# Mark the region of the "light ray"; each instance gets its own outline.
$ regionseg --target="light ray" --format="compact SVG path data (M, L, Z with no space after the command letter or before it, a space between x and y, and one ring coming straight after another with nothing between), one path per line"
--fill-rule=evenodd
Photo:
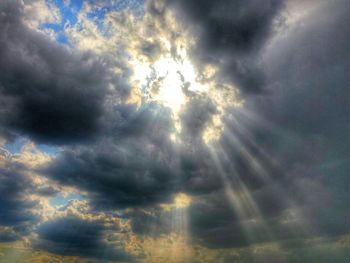
M278 183L270 174L269 168L265 166L264 162L268 162L274 167L282 172L282 168L276 160L260 147L250 135L243 124L238 121L233 114L231 121L233 121L232 127L226 127L224 134L226 144L224 148L219 144L215 144L215 148L211 147L213 155L216 159L216 163L220 162L218 152L222 161L230 162L230 159L225 150L227 146L231 147L241 154L245 161L249 162L252 173L262 179L265 185L275 185L275 190L278 191L280 198L285 200L287 211L294 211L298 216L299 223L293 225L294 230L303 235L309 232L313 228L303 214L301 210L290 195L288 191L285 190L283 185ZM233 166L229 168L234 171L231 175L235 177L235 185L232 189L230 185L230 180L223 172L219 173L223 179L225 184L228 197L235 201L232 204L235 210L240 212L243 217L248 214L253 214L261 223L261 235L267 235L271 241L276 240L275 234L264 220L263 216L248 189L243 182L238 172ZM249 224L244 227L246 231L247 235L251 236L252 240L255 238L256 230L249 230ZM296 236L290 230L286 229L289 237ZM255 114L255 119L257 123L262 122ZM234 132L230 130L234 127ZM254 155L252 151L257 152ZM220 166L220 163L215 166Z
M257 241L263 236L269 240L273 240L273 234L266 224L264 219L259 209L252 196L245 185L242 181L237 170L233 167L229 167L234 171L230 175L234 177L234 181L235 185L231 186L232 185L231 181L225 171L221 160L222 158L227 159L226 155L221 149L220 145L216 144L215 149L212 144L210 148L210 153L214 163L219 175L223 181L225 192L230 203L236 214L237 214L247 238L251 242ZM221 157L220 160L219 153Z

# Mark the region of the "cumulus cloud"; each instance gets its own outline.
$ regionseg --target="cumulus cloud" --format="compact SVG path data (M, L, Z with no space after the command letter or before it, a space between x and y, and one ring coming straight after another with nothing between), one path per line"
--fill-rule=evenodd
M344 0L313 4L309 1L191 1L152 1L147 1L143 16L137 16L129 10L103 9L104 4L86 3L76 18L78 24L65 27L62 33L70 40L68 45L59 44L32 27L38 24L28 22L33 11L20 1L5 1L1 3L0 22L0 159L0 241L18 240L29 236L31 246L61 255L78 256L96 260L124 261L138 259L153 260L156 253L147 246L166 244L166 249L186 252L183 258L168 259L177 262L269 262L314 262L299 250L311 244L308 250L322 255L321 248L332 243L339 256L336 260L343 263L348 254L339 248L340 236L349 233L348 191L350 166L349 153L349 58L349 4ZM81 200L71 200L60 206L51 206L49 200L59 192L65 194L67 190L79 193ZM22 135L30 141L16 154L6 149ZM56 154L44 153L32 142L58 146ZM174 201L179 194L188 198L186 204L178 205ZM90 17L97 11L103 11L100 20Z
M166 130L170 128L169 118L161 116L150 108L135 116L126 116L124 123L116 132L116 138L102 140L92 146L64 151L42 171L51 178L63 184L81 188L90 192L92 200L98 208L117 207L121 208L144 205L154 204L168 199L178 183L178 179L175 171L176 165L175 152L172 148L169 136Z
M19 135L31 137L34 141L58 144L64 144L91 139L100 131L100 119L103 112L104 99L108 92L109 79L103 58L99 58L89 53L79 53L53 42L42 34L29 29L22 23L23 10L18 1L5 1L1 3L2 7L0 35L1 39L0 51L2 59L0 65L1 70L0 79L0 99L3 103L0 114L2 133L8 137Z
M217 64L221 69L221 82L224 80L231 81L238 86L243 92L254 93L263 91L263 72L260 67L259 62L259 51L267 40L273 28L273 24L279 12L284 5L284 1L266 1L262 3L259 1L223 1L200 1L166 1L166 8L169 6L174 9L177 14L180 21L184 21L185 26L197 37L194 53L200 63L207 62ZM151 7L157 7L154 3ZM150 10L157 10L156 8Z
M76 217L68 217L64 218L61 218L41 224L38 229L39 239L35 245L38 248L47 250L47 251L63 255L80 256L95 259L104 260L121 261L125 262L129 261L133 261L133 257L121 248L118 248L106 242L103 237L103 232L105 228L101 222L97 221L85 221Z
M30 179L23 174L23 168L21 165L7 162L5 165L0 167L0 180L1 184L0 188L1 192L0 205L0 241L12 241L20 239L24 236L28 235L34 224L39 220L33 211L38 205L37 201L29 199L28 195L34 190Z

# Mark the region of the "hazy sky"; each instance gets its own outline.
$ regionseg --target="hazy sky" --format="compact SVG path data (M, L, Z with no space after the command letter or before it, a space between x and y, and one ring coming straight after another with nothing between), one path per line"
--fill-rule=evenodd
M44 0L0 0L0 262L157 262L192 263L211 262L236 263L350 263L350 0Z

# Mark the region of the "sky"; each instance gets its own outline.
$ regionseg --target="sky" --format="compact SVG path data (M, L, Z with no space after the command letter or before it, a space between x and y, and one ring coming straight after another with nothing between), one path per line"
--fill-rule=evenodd
M76 262L211 263L350 263L350 56L350 0L32 0L0 0L0 262Z

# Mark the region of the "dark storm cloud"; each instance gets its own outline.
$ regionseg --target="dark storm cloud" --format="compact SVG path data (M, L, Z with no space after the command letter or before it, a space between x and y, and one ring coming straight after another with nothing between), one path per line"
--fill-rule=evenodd
M20 5L20 1L6 1L1 1L0 28L0 100L2 106L0 112L0 132L6 137L17 135L30 136L34 141L57 144L62 144L85 140L93 138L100 130L100 118L103 112L104 99L107 93L106 84L113 79L108 75L105 66L107 62L104 58L98 58L91 54L75 52L50 40L44 35L26 27L21 20L24 15Z
M293 28L287 37L278 39L271 47L265 58L266 71L269 75L270 87L273 94L266 102L271 104L266 110L269 118L280 125L285 129L289 129L305 135L315 135L327 137L332 140L342 141L343 146L348 145L349 141L346 135L350 128L349 119L349 98L350 92L348 88L350 63L348 57L350 39L349 35L350 29L346 26L350 21L348 14L349 4L345 1L336 1L323 7L319 7L316 12L306 19L304 26ZM342 147L338 142L337 146Z
M40 219L38 212L42 207L37 199L32 199L29 195L33 195L37 197L51 197L59 191L58 187L40 184L42 185L34 184L32 174L36 171L22 162L20 154L14 155L0 147L0 230L0 242L8 242L18 240L25 236L29 235L34 228L39 223Z
M202 144L198 144L194 143L194 145L189 145L181 147L179 152L179 156L181 175L181 190L189 194L198 195L212 192L222 188L223 184L222 180L218 179L218 174L212 159L208 151Z
M248 244L247 238L244 234L243 229L239 222L239 218L234 210L227 201L227 197L222 193L218 192L214 195L204 196L197 202L190 207L189 214L191 236L192 236L194 242L198 242L209 248L240 247Z
M203 144L202 137L203 128L209 120L215 109L209 100L201 98L192 98L193 102L185 112L182 122L182 132L180 136L184 143L180 145L174 145L170 139L170 135L174 130L169 111L158 105L151 105L137 110L131 106L118 106L112 123L115 123L112 137L106 137L94 144L63 150L57 158L42 171L46 175L62 184L72 186L89 191L89 197L98 209L113 208L142 207L170 202L173 193L184 192L196 195L213 192L223 187L223 182L218 179L217 168L210 154L208 147ZM226 147L231 149L231 159L226 159L222 164L228 173L232 173L232 164L237 163L238 172L244 173L243 182L251 181L252 185L258 185L259 177L255 175L253 170L249 170L249 164L232 145ZM234 176L229 175L229 179L234 181ZM223 144L231 145L224 140Z
M313 11L309 16L304 18L302 26L296 25L291 28L288 35L277 39L267 52L265 60L266 69L271 89L271 96L264 101L254 101L255 107L269 122L274 124L276 128L281 128L280 137L284 137L285 144L277 143L272 140L269 146L269 151L273 150L273 155L282 160L288 172L288 185L294 186L295 194L299 195L298 201L317 231L331 235L349 232L350 225L348 220L350 211L346 205L349 195L345 189L349 187L350 161L349 157L350 149L349 133L350 129L350 95L348 85L350 78L350 62L348 58L350 49L350 29L346 26L350 21L349 15L350 5L348 1L336 1L322 4ZM280 156L287 156L284 161ZM304 190L299 192L295 189Z
M181 114L182 135L184 140L191 140L192 143L195 143L194 140L201 140L202 138L203 132L206 126L217 111L216 107L212 101L207 96L203 96L195 94L188 93L189 104L186 106Z
M20 165L12 163L6 163L5 166L0 168L0 194L1 192L0 201L0 227L8 227L12 230L8 234L0 232L0 241L11 241L19 239L23 236L28 234L33 225L39 220L33 213L33 209L37 207L38 203L35 201L28 200L27 195L33 192L34 189L29 179L23 175L23 167Z
M345 25L349 23L349 3L345 1L337 1L321 6L303 20L303 26L294 25L286 35L280 38L270 47L265 59L265 68L271 95L247 102L247 108L252 110L259 118L239 122L252 132L254 142L272 158L277 160L284 174L273 179L278 182L276 190L266 186L252 194L267 221L274 222L273 218L288 211L288 200L296 204L301 210L309 224L306 233L291 232L301 236L336 235L348 233L350 224L348 220L350 212L347 205L349 195L346 190L350 184L348 177L350 169L348 134L350 130L349 113L350 108L348 83L350 66L348 57L350 43L349 28ZM272 229L277 237L284 238L290 237L286 228L274 226ZM267 213L269 209L272 213L273 217Z
M141 209L137 209L130 212L125 215L131 219L131 223L132 231L138 235L147 236L158 237L161 235L166 235L172 232L173 228L172 227L172 217L173 215L171 211L166 211L159 207L158 208L150 209L146 211Z
M96 221L85 221L82 219L75 217L66 217L52 220L44 223L39 226L38 231L39 238L36 244L35 243L36 248L44 249L50 252L63 255L78 256L100 260L115 261L133 261L133 257L122 249L107 243L103 238L103 233L105 229L102 222Z
M245 182L276 240L282 240L288 238L313 237L321 235L334 236L349 233L349 210L347 206L349 195L346 190L350 184L349 178L350 166L349 154L350 142L347 135L350 131L349 120L349 91L348 87L350 66L348 57L350 44L349 29L346 25L350 22L348 12L350 6L347 0L321 4L298 24L292 25L285 35L277 36L267 50L264 59L264 65L269 95L247 99L245 109L240 113L236 112L235 117L239 120L237 125L226 125L234 135L230 140L221 139L225 148L225 152L230 154L231 159L240 158L239 147L229 147L236 138L265 168L270 166L268 170L269 182L264 184L256 184L258 176L246 181L248 173L243 171L254 166L238 162L235 169L241 170L241 179ZM210 245L218 245L230 244L229 239L221 243L214 237L223 237L225 232L225 223L216 228L212 227L203 228L194 233ZM294 219L290 214L293 206L298 207L308 227L302 231L299 225L286 225L281 222L290 222ZM259 151L263 152L265 156L274 160L275 168L259 156ZM198 228L206 218L204 215L198 218L200 223L194 221L193 225ZM213 223L220 220L220 216L209 221ZM297 222L302 218L294 218Z
M273 22L281 9L284 5L284 1L278 0L258 1L260 0L226 0L212 1L208 0L204 1L188 0L170 0L166 3L176 11L179 19L187 27L198 37L198 42L193 53L200 62L204 61L220 65L221 71L220 83L225 79L237 85L244 92L252 93L261 92L263 85L264 77L259 65L259 51L269 37ZM150 4L150 10L154 12L157 10L157 5Z
M24 27L19 20L20 10L11 1L0 3L5 12L0 12L0 103L0 128L4 136L15 133L27 135L40 142L67 143L96 136L96 140L88 146L65 147L42 172L62 185L69 185L88 192L87 197L97 210L139 207L126 215L131 221L132 230L139 235L162 235L171 232L171 214L153 206L169 202L175 193L184 192L193 196L195 200L188 209L191 240L212 248L240 247L261 242L276 240L287 246L285 240L323 235L334 236L350 232L349 188L350 159L350 125L349 63L350 29L349 3L345 1L334 1L318 8L302 20L304 26L292 25L284 36L276 36L262 52L262 48L270 35L273 21L283 6L283 1L168 1L199 38L197 49L192 55L199 60L221 65L223 79L233 81L245 92L260 92L264 81L268 92L263 96L247 97L244 108L225 114L225 130L219 142L210 150L202 141L203 130L217 110L208 98L192 96L181 118L182 130L180 137L184 143L180 146L174 145L168 137L175 130L168 110L153 104L138 109L129 105L117 105L106 114L104 107L106 75L104 67L93 55L73 53ZM99 222L90 222L75 218L61 218L43 224L39 229L39 247L60 254L102 258L103 247L109 249L102 238L105 227ZM28 180L12 168L1 168L0 183L0 226L13 226L15 233L26 233L28 225L36 220L31 210L36 205L23 199ZM221 188L228 186L240 196L240 186L244 185L257 206L259 215L249 210L242 217ZM146 56L155 56L159 50L155 44L147 43L141 48ZM107 254L109 259L127 259L126 253L112 250ZM43 188L34 190L43 195L52 195L55 189ZM245 196L241 194L241 206L246 207ZM20 234L15 237L4 236L6 240L18 238ZM272 262L268 255L266 260L256 262ZM220 162L213 159L213 153Z
M350 185L349 175L350 171L350 142L348 136L350 129L349 77L350 67L348 56L350 49L349 26L349 4L346 0L321 4L299 23L292 25L273 40L264 54L263 64L268 93L262 96L247 98L245 107L241 110L232 111L236 123L229 118L225 119L225 131L220 141L220 148L227 156L219 155L220 164L234 192L242 181L252 196L272 236L260 236L262 227L249 226L252 237L243 231L246 219L238 218L235 207L228 203L224 205L225 196L217 200L210 195L203 195L203 202L193 204L190 209L190 217L192 237L208 247L232 247L274 240L284 241L293 238L308 238L322 235L335 236L348 233L350 225L349 219L350 211L347 204L350 197L347 190ZM249 155L264 169L256 169ZM197 169L195 165L188 165L193 170ZM266 179L258 172L267 174Z
M167 130L171 129L170 119L166 112L160 112L151 106L135 114L125 115L124 121L119 121L123 124L118 127L113 138L106 138L89 147L81 147L74 150L66 149L45 170L48 175L62 184L70 185L87 190L91 193L89 196L99 209L111 207L125 208L131 206L149 205L169 200L171 194L176 188L179 182L176 172L176 160Z
M189 211L190 235L194 244L199 243L210 248L230 248L245 247L251 245L268 242L283 242L290 239L310 237L312 233L304 232L302 230L300 222L287 222L283 220L288 217L287 212L290 207L286 199L286 194L280 189L277 190L272 187L267 187L257 191L250 192L255 204L260 210L256 213L248 209L245 214L240 214L239 209L233 202L232 196L222 191L218 191L212 194L207 195L203 195L190 206ZM245 203L243 198L239 200L243 209L249 207L249 204ZM241 197L244 193L240 193Z

